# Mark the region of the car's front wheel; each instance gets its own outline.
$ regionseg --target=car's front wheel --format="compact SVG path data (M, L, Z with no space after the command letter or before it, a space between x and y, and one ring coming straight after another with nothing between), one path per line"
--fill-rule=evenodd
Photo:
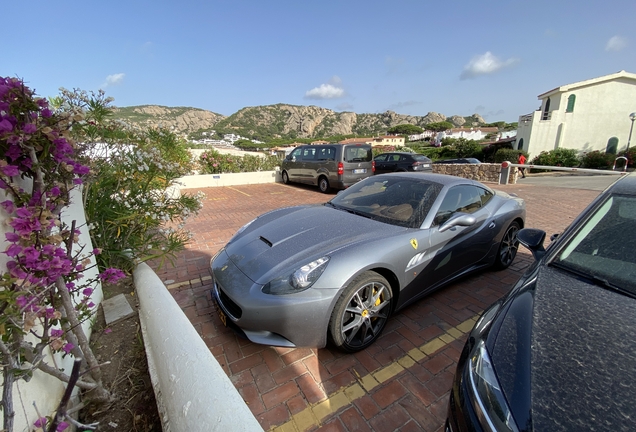
M329 324L329 331L330 339L336 347L345 352L354 352L359 351L369 346L378 338L383 330L391 312L392 294L388 281L378 273L371 271L367 271L358 276L345 288L334 309Z
M288 184L290 183L289 178L287 171L283 171L282 174L282 180L284 184Z
M514 221L513 221L507 229L501 241L495 261L494 267L499 270L505 269L511 265L517 253L519 242L517 239L517 234L520 229L519 223Z

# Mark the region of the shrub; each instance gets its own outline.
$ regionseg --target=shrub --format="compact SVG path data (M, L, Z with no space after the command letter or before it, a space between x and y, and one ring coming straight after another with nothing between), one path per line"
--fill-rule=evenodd
M506 148L502 148L497 150L494 154L493 159L494 163L501 163L507 161L513 163L517 163L520 151ZM527 153L523 152L522 153L527 157Z
M240 173L247 172L269 171L273 170L280 165L280 159L276 156L268 156L264 157L252 155L238 156L234 155L222 154L214 149L210 149L201 155L198 162L202 174Z
M580 159L582 168L603 169L608 169L612 167L614 163L616 156L612 154L608 154L604 152L596 150L583 154Z
M458 157L463 158L476 158L483 161L483 156L482 147L478 143L473 140L467 140L460 137L453 146Z
M138 261L158 260L161 265L165 259L173 260L175 253L183 249L190 238L190 234L184 229L185 220L201 208L201 196L182 192L179 196L172 193L178 179L192 171L191 157L186 147L186 142L171 132L163 129L132 129L112 119L111 98L105 98L102 90L96 94L78 90L70 91L62 89L62 93L58 100L60 110L83 113L87 121L73 125L72 134L76 141L83 143L83 155L94 175L88 178L84 192L85 212L94 245L102 250L96 261L100 267L112 266L131 271Z
M549 151L542 152L531 161L530 164L537 165L571 167L578 166L580 162L578 158L578 151L574 149L565 149L560 148Z

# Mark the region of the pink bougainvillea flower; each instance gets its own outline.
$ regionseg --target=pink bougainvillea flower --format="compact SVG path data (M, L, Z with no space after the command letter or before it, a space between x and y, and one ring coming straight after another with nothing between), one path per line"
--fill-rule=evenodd
M66 343L63 348L62 348L65 353L68 354L73 350L74 346L74 345L70 343Z
M58 338L63 336L64 335L64 331L60 329L51 329L50 332L50 336L54 338Z
M13 213L14 209L15 211L15 206L12 200L7 200L0 203L0 206L4 208L7 213Z
M15 160L19 158L20 157L22 153L19 145L15 144L12 145L11 144L5 153L5 156L11 159L11 160Z
M36 428L43 428L45 427L47 423L47 419L45 417L41 417L37 419L33 424Z
M6 255L13 258L16 257L22 252L23 248L16 244L14 243L9 246L5 252Z
M52 115L52 111L50 109L46 108L41 111L41 113L42 117L46 118L50 118Z
M25 134L32 134L36 132L37 130L36 124L28 123L24 125L22 129Z
M115 283L119 280L125 277L125 275L121 270L114 268L107 268L109 269L105 269L102 273L98 274L102 281L110 283Z
M93 289L91 288L85 288L82 292L82 294L86 296L90 296L93 292Z
M9 232L4 234L7 241L11 242L15 242L19 241L20 237L20 236L14 233Z
M82 179L78 178L74 178L73 180L73 184L78 185L84 184L83 183Z
M57 432L61 432L65 430L69 427L69 423L63 421L59 423L56 429Z
M10 123L7 119L4 119L0 120L0 133L4 133L9 132L13 130L13 126L11 122Z
M7 166L0 167L0 169L5 175L10 176L18 176L19 174L19 170L17 166L11 165L5 165Z
M50 192L51 196L52 196L56 197L60 195L61 192L59 187L57 186L55 186L51 188Z
M110 328L106 328L104 331L105 334L108 334L112 332L112 329Z

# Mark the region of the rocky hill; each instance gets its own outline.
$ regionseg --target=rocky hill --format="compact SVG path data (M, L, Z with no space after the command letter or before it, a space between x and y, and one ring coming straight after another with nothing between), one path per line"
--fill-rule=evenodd
M115 108L114 117L130 124L147 127L160 127L167 128L175 132L187 134L204 129L210 129L226 116L212 112L196 108L186 107L168 107L152 105L140 105L142 106L120 107Z
M314 106L300 106L284 104L266 106L246 107L228 117L215 113L195 108L180 107L174 108L148 105L117 108L115 114L117 118L132 124L157 127L166 127L178 133L191 134L198 132L214 130L221 133L234 133L252 139L266 141L275 138L317 138L341 135L376 135L385 133L388 128L401 124L410 124L422 127L431 123L447 121L457 126L479 126L485 123L484 119L477 114L469 117L454 116L448 117L442 114L430 112L425 116L413 116L400 114L390 111L379 114L358 114L351 112L335 112L331 110Z

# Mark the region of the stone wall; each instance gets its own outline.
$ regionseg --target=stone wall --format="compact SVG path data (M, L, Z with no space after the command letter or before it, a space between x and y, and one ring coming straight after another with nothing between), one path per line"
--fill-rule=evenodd
M433 164L433 172L435 173L451 175L475 180L487 183L499 183L499 181L501 170L501 164L495 164L484 163L480 164ZM512 184L516 183L516 169L511 169L508 183Z

